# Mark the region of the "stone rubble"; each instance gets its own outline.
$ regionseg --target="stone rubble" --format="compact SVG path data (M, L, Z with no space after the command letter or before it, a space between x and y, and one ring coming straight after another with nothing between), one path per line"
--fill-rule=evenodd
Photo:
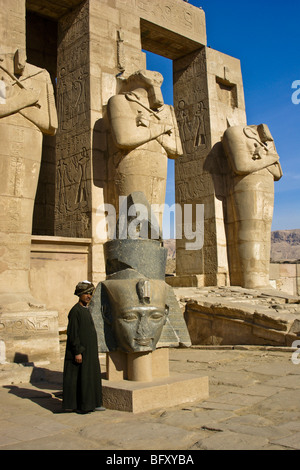
M232 345L238 344L259 345L292 346L294 342L300 339L300 297L290 295L274 289L246 289L239 287L207 287L203 288L176 288L175 293L181 304L182 309L185 313L185 317L191 337L192 344L197 345L205 344Z

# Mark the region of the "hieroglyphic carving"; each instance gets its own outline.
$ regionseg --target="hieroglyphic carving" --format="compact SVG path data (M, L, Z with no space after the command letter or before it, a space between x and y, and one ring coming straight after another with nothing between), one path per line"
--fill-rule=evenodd
M199 147L206 147L206 136L204 114L205 110L205 106L204 101L200 101L194 104L193 108L189 109L184 100L180 100L178 104L177 113L178 126L179 126L181 138L186 145L186 153L190 154Z
M206 184L202 180L204 158L205 158L209 150L210 143L208 105L208 94L206 80L206 74L205 59L202 51L198 51L175 62L175 108L180 135L184 151L184 156L175 166L176 190L176 201L182 204L200 200L203 194L203 185Z
M158 0L153 0L150 2L147 0L137 0L135 1L137 11L141 14L145 12L153 17L171 25L181 24L185 29L192 30L195 26L193 22L193 16L190 10L187 6L178 2L175 6L173 1L168 2L167 4L163 4Z
M88 70L82 66L75 72L70 72L63 66L59 73L60 85L58 96L58 107L60 130L67 131L72 131L77 126L85 126L88 121L88 114L86 108L88 82Z
M190 8L182 2L183 3L177 2L175 5L173 1L166 2L168 3L162 5L161 0L153 0L150 2L147 0L135 0L135 7L142 17L146 12L148 20L150 16L157 21L161 21L165 24L174 26L178 26L178 24L185 29L189 31L197 29L197 25L193 14Z
M207 245L214 243L215 232L211 229L209 208L214 197L214 191L212 179L205 169L205 161L211 149L211 139L206 61L206 49L203 48L180 59L174 61L174 105L184 152L183 158L175 162L175 194L176 202L182 205L187 204L204 204L204 227L205 233L203 250L194 251L191 257L186 257L186 251L178 249L176 257L176 274L206 274L212 271L211 265L215 265L216 253L207 252ZM184 241L177 240L177 246L179 249ZM193 218L197 212L194 208Z
M74 237L84 237L89 236L90 224L90 189L88 176L90 167L90 126L89 69L89 62L88 18L89 12L86 2L76 10L63 18L59 24L58 75L58 104L59 128L56 147L57 161L55 224L55 234Z
M5 320L5 319L1 320L0 325L0 332L3 333L17 335L23 335L30 332L31 334L35 332L46 331L50 330L49 320L47 317L43 317L39 318L35 317L28 317L21 319L9 319Z

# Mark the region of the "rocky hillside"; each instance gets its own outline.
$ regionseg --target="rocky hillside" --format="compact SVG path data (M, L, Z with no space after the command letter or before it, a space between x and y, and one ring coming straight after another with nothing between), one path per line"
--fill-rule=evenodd
M273 261L300 261L300 229L291 230L277 231L272 232L272 236L271 259Z
M297 261L300 262L300 229L296 229L294 230L284 230L276 231L272 232L271 237L272 244L271 247L271 262L293 262ZM168 272L170 273L175 272L175 263L176 251L175 247L176 243L175 240L167 240L163 243L168 250Z

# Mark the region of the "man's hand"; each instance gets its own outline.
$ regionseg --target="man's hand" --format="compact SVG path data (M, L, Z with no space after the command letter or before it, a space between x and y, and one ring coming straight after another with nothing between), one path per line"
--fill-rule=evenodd
M75 355L75 362L79 364L83 363L82 362L82 354L77 354L79 355Z

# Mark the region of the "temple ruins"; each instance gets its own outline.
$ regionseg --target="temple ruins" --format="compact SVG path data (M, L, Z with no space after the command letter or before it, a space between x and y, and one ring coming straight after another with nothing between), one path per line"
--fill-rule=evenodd
M114 289L107 278L115 273L116 265L111 251L117 250L119 281L123 286L124 263L122 246L108 245L110 231L103 230L110 221L105 207L115 207L115 228L120 228L121 202L129 196L139 199L142 190L148 204L164 204L168 157L175 159L175 200L184 213L184 205L193 207L191 221L181 220L182 237L176 238L176 275L168 276L152 274L142 271L149 289L159 282L162 290L177 296L175 320L182 314L177 304L185 308L185 321L193 344L231 344L235 341L259 344L290 344L299 334L299 272L295 273L293 293L278 291L280 276L270 277L270 241L274 199L274 184L283 176L275 144L267 123L247 123L241 66L239 60L207 46L205 11L182 0L11 0L0 0L0 115L2 187L0 197L2 214L1 237L0 341L2 362L36 363L56 360L60 355L60 332L65 331L68 311L74 303L74 287L80 279L88 279L95 285L104 285L108 292ZM163 78L158 72L148 70L145 50L173 60L174 106L164 105L160 89ZM201 244L193 246L184 229L185 222L194 234L198 229L202 232ZM155 376L163 349L157 349L153 355L153 369L148 373ZM149 240L147 246L153 262L160 248ZM182 316L179 322L184 341L190 342ZM161 214L157 214L157 240L161 234ZM258 307L252 311L245 300L250 298ZM162 330L163 341L170 343L167 330ZM112 376L118 370L112 356ZM139 264L133 268L141 274L142 270ZM203 381L203 398L208 392ZM220 303L228 295L222 311ZM196 215L203 214L200 225ZM242 323L248 331L243 336ZM243 305L235 309L237 300ZM164 368L161 376L169 376Z

